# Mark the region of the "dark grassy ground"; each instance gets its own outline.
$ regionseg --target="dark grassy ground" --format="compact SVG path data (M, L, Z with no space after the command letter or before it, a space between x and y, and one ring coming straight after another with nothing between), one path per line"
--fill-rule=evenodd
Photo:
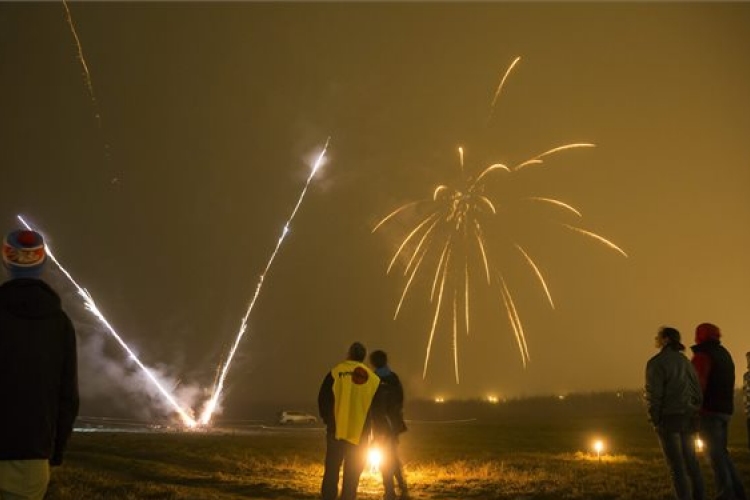
M598 398L563 401L543 400L492 406L477 402L456 403L438 407L412 405L409 431L403 435L401 450L413 498L418 499L671 499L670 482L657 442L638 402ZM54 469L48 498L64 500L101 499L317 499L325 444L322 427L282 427L270 425L216 430L211 432L75 433L64 466ZM750 462L743 416L737 415L730 431L730 448L743 476L750 479ZM374 500L383 496L378 475L364 472L360 489L360 499ZM595 436L604 439L608 447L600 462L589 448ZM710 470L703 466L710 494L713 490Z

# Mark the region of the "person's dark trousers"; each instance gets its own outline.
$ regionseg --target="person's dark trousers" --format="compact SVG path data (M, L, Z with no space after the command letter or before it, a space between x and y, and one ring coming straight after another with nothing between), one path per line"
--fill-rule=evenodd
M717 414L703 414L701 418L700 433L705 445L713 472L716 488L716 500L748 500L740 477L729 455L727 447L729 415Z
M402 500L409 497L407 483L403 471L403 466L397 453L395 459L394 476L397 483L399 487Z
M396 500L394 479L396 474L397 466L399 466L397 451L397 442L395 437L388 436L381 438L380 444L382 449L383 457L380 468L384 490L384 500Z
M321 489L321 500L336 500L338 493L339 474L343 463L343 480L341 496L341 500L355 500L360 478L365 462L366 449L365 440L361 441L359 445L354 445L344 440L336 440L333 433L327 433L327 443L324 474Z
M747 429L748 445L750 449L750 417L746 419Z
M695 450L695 441L696 435L691 429L689 417L681 415L671 415L663 417L662 421L657 428L657 435L670 473L676 500L705 500L704 484Z

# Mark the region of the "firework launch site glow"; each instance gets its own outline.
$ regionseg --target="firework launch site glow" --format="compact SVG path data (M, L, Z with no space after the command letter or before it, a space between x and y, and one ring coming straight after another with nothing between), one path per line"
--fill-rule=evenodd
M47 254L50 258L76 289L78 293L84 301L85 308L95 316L102 324L110 334L127 353L130 359L137 365L174 409L181 419L185 427L192 428L196 426L196 422L190 414L189 410L183 409L170 393L146 366L141 361L136 354L132 351L105 317L97 306L90 293L79 285L72 276L62 265L57 259L49 245L45 243ZM30 230L35 230L24 219L21 215L18 215L18 219L24 227Z
M150 369L146 367L109 322L98 307L88 290L80 286L68 271L62 265L55 256L51 248L46 243L46 249L49 257L75 288L79 296L83 299L85 308L95 316L117 342L127 353L129 357L142 371L179 416L183 424L190 429L209 425L212 417L216 410L221 397L227 375L239 345L247 329L248 320L263 286L266 277L285 239L289 233L291 225L303 201L313 179L324 162L325 157L330 141L329 137L313 165L306 182L284 226L273 250L259 279L245 314L242 319L240 328L225 361L220 366L220 370L210 398L205 404L199 420L193 419L193 411L182 407L173 396L156 377ZM18 219L26 229L34 230L21 215L17 215Z

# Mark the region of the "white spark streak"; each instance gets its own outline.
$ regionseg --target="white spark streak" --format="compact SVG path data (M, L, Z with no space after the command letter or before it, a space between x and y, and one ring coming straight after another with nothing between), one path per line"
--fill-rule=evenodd
M110 333L120 345L128 354L130 358L146 375L153 383L166 400L172 405L187 426L192 427L196 426L196 421L184 410L174 398L162 385L150 370L140 361L136 355L127 345L104 316L97 306L90 293L84 288L79 285L72 276L60 263L56 258L49 245L45 242L45 248L48 256L75 287L78 293L83 299L86 309L92 313L107 329ZM29 230L34 230L23 218L20 214L16 218Z
M254 307L261 290L266 275L269 271L286 236L290 230L290 226L304 198L310 184L322 163L330 141L329 137L316 161L310 174L293 210L285 225L274 249L262 273L259 278L255 291L251 299L246 312L242 320L240 328L226 360L222 368L216 384L214 388L212 396L205 406L200 419L200 423L204 425L209 423L218 403L220 397L223 390L225 379L240 342L246 332L248 319Z

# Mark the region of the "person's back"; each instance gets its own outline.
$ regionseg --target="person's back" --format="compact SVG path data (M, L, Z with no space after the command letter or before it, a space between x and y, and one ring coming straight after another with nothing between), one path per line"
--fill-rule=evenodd
M49 465L60 465L78 410L77 361L75 331L68 317L62 310L59 297L40 277L46 257L42 236L32 231L19 230L9 234L3 243L2 253L3 263L11 279L0 286L0 399L4 403L0 412L0 498L42 499L45 493L49 479Z
M747 428L748 446L750 447L750 352L747 352L746 355L747 362L747 366L748 370L744 374L743 379L743 383L744 403L746 420Z
M702 397L700 388L695 371L689 360L678 349L668 347L663 349L649 360L647 364L647 377L646 396L649 407L649 415L652 422L658 424L664 415L685 415L697 412L701 404Z
M365 450L367 443L366 431L373 397L379 385L380 380L363 362L366 355L366 348L360 342L354 342L349 349L346 360L333 367L325 376L319 390L318 397L319 413L326 425L326 452L323 479L321 485L321 499L326 500L335 500L338 496L339 473L343 464L344 469L340 500L355 500L360 476L364 466Z
M331 375L333 379L332 390L335 403L334 408L335 435L337 439L343 439L355 445L359 444L366 424L371 404L378 385L378 380L361 361L345 360L332 368Z
M65 434L61 428L58 436L58 413L63 413L63 429L71 425L77 413L77 401L75 351L75 335L70 321L60 307L60 298L44 281L32 279L15 279L0 285L0 391L4 402L0 417L0 460L49 459L56 450L55 439L61 444Z
M703 323L696 327L695 338L696 344L692 348L694 353L692 361L698 375L703 393L703 404L701 410L700 432L713 470L717 498L728 498L743 500L747 498L741 478L731 458L727 447L729 424L734 407L734 396L735 368L730 354L721 344L721 330L713 323Z
M407 430L403 416L403 410L404 394L401 382L397 374L389 368L387 355L384 351L378 350L371 353L370 362L376 374L380 379L380 384L374 398L371 412L373 424L373 433L376 443L380 446L384 456L381 465L381 472L385 493L384 500L392 500L396 499L394 479L400 487L402 500L408 498L408 490L398 452L399 435Z
M395 436L407 430L403 417L403 388L399 378L395 372L390 371L380 375L380 385L373 401L372 409L373 429L376 434L386 434L391 436Z
M711 338L703 341L692 347L694 354L693 362L701 378L704 393L703 412L718 413L728 415L733 414L734 402L735 367L731 356L718 339ZM707 365L707 370L703 368Z

